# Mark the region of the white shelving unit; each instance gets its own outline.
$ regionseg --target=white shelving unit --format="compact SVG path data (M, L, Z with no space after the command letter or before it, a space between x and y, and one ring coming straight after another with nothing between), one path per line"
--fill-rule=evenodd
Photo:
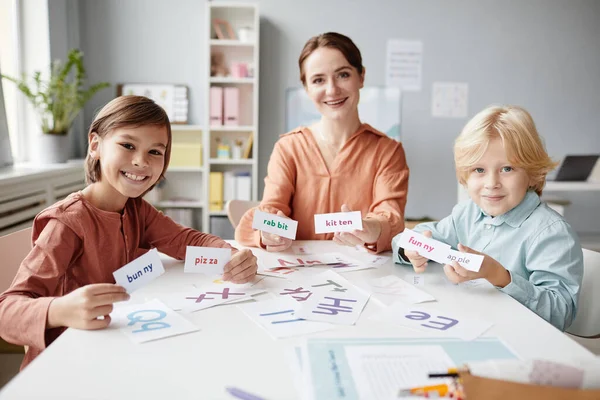
M257 80L254 78L247 78L227 77L212 77L209 79L210 83L241 84L255 84Z
M254 130L254 126L213 126L209 129L213 132L228 132L241 131L245 131L250 132Z
M233 46L246 47L250 47L254 46L254 42L245 42L235 39L237 40L217 39L211 39L210 42L211 46Z
M240 160L232 159L210 159L210 164L213 165L252 165L254 164L254 160L248 159L238 159Z
M225 216L227 215L225 211L209 211L209 216Z
M206 196L203 191L207 168L205 160L201 159L204 142L203 125L189 125L171 124L172 138L171 162L165 175L166 179L163 183L145 196L146 200L172 217L179 222L189 225L195 228L205 230L202 224L207 202ZM186 221L182 221L181 212L187 212L189 216Z
M210 39L207 42L205 57L206 63L206 79L208 87L205 93L205 109L204 118L205 126L204 157L207 161L207 178L205 182L205 192L207 196L208 212L204 213L205 219L202 224L207 227L211 227L211 218L222 218L227 215L224 210L215 210L210 208L210 172L249 172L251 177L251 200L257 200L258 179L258 159L259 69L259 11L257 3L239 2L207 2L206 15L206 25ZM239 87L240 99L239 126L224 125L215 126L210 124L210 90L211 86L230 87ZM211 55L218 52L222 54L225 66L229 67L234 62L241 62L251 66L251 76L245 77L219 76L211 76L211 70L210 65ZM251 135L253 143L249 158L235 159L223 159L217 158L217 138L231 145L237 139L244 141L243 149ZM235 34L235 38L225 39L218 39L212 25L215 18L228 22ZM254 33L250 40L242 41L237 32L242 28L248 28Z
M229 172L251 174L251 200L256 200L258 193L258 160L259 50L259 12L257 4L246 2L214 2L208 1L206 7L206 36L204 57L205 85L202 90L204 97L203 125L172 125L173 147L170 166L166 173L166 181L159 190L152 191L146 198L157 207L164 210L191 210L193 223L192 227L207 232L220 234L211 231L211 218L222 218L226 216L225 210L210 210L210 172ZM240 107L239 112L238 125L221 125L215 126L210 124L210 89L214 86L239 88ZM222 53L225 66L231 71L230 65L235 62L246 63L253 75L246 77L220 76L211 76L211 55L217 52ZM247 158L217 158L218 139L222 144L230 144L233 156L233 145L236 140L243 140L242 157L251 136L252 150ZM233 39L217 39L212 23L214 19L227 21L236 35ZM237 35L240 28L248 28L255 33L249 40L242 41ZM201 147L201 153L196 153L196 148Z
M166 200L162 201L155 202L155 206L159 208L197 208L201 209L205 208L205 203L198 201L182 201L184 200L177 201L173 201Z
M170 167L168 170L169 173L174 172L203 172L205 171L204 167L184 166L176 166L174 167Z

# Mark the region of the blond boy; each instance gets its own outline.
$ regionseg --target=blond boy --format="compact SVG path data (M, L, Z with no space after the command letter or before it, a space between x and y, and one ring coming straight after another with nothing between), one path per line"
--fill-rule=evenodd
M492 106L483 110L469 121L455 142L454 152L457 176L461 184L467 188L470 199L455 206L450 215L438 222L419 224L414 230L466 252L485 255L479 272L468 271L455 262L443 266L447 278L454 283L483 278L520 302L563 332L574 321L583 273L583 258L581 246L575 233L565 219L539 200L548 174L556 165L548 156L530 114L519 106ZM418 274L425 271L428 259L413 251L405 251L398 246L399 235L392 240L395 261L404 264L411 263Z

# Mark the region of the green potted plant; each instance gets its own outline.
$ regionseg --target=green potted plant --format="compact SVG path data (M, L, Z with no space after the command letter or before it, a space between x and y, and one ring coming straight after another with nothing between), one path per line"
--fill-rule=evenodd
M58 61L52 63L50 67L50 77L46 80L42 79L42 72L36 71L30 79L24 73L20 79L4 75L2 77L16 84L18 89L22 92L31 103L38 117L44 143L39 143L43 151L39 154L44 156L43 162L65 162L69 156L68 152L69 146L67 135L75 118L86 103L99 91L110 86L106 81L92 85L87 89L83 88L85 77L85 70L83 62L83 53L77 49L72 49L68 54L66 64Z

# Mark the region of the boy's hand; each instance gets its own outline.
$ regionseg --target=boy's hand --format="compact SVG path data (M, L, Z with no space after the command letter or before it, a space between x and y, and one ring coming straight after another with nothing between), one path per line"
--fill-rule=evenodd
M459 243L458 248L460 252L483 255L484 257L482 264L478 272L474 272L466 269L461 266L455 261L450 264L444 265L444 271L449 280L456 284L475 279L484 278L497 287L504 287L511 282L511 277L509 272L497 261L493 258L463 245Z
M293 240L291 239L279 236L279 235L261 231L261 242L266 246L266 250L270 252L279 252L284 251L289 248L292 244ZM281 217L288 218L282 211L278 210L277 215Z
M405 255L409 260L413 266L415 273L423 273L428 265L428 258L421 256L417 251L413 250L405 250ZM432 232L428 230L421 233L426 237L431 238L432 236Z
M354 230L351 232L337 232L334 234L333 241L338 244L352 247L357 246L363 246L366 244L376 243L381 233L381 224L378 220L371 218L362 219L363 230ZM341 208L341 212L349 212L351 211L348 206L344 204Z
M55 299L51 302L49 307L46 328L66 327L89 330L100 329L107 327L110 323L111 319L109 315L113 310L113 303L121 301L127 301L130 297L125 288L115 284L90 284L77 289L66 295ZM98 317L105 317L99 320Z
M245 249L239 251L233 255L231 259L224 267L224 271L222 279L225 281L230 281L237 284L246 283L252 281L256 275L257 269L257 259L249 249Z

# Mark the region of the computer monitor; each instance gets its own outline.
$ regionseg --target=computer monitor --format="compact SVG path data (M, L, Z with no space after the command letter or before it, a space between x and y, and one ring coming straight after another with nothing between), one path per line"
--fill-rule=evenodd
M597 162L599 155L567 155L560 166L556 175L553 181L587 181Z

